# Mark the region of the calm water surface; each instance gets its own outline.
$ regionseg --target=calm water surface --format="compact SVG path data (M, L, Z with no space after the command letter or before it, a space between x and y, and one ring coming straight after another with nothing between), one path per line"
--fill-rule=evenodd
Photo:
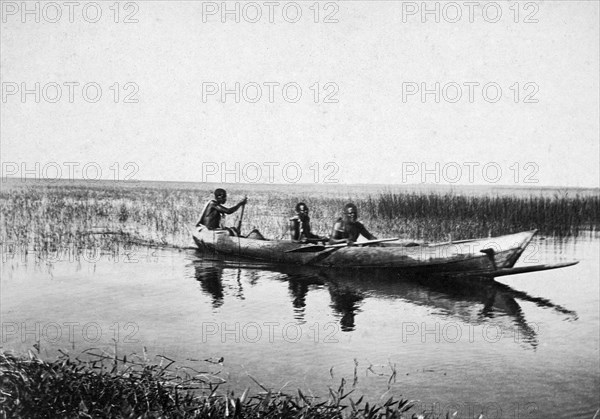
M593 417L599 406L600 383L599 348L599 315L600 239L573 241L538 240L532 243L527 263L550 263L578 259L581 264L564 269L485 280L444 280L423 277L409 278L383 272L345 273L258 264L240 260L219 260L194 250L121 249L110 255L87 254L76 259L66 251L50 257L18 254L3 255L1 284L2 348L23 354L39 341L42 355L52 357L62 348L76 354L89 347L114 352L115 343L119 354L143 353L166 355L198 370L216 373L225 381L221 390L261 390L250 376L267 387L292 393L299 387L308 394L326 395L328 387L337 388L344 377L348 387L376 402L398 395L415 401L415 410L458 411L457 417L476 417L481 413L493 418Z

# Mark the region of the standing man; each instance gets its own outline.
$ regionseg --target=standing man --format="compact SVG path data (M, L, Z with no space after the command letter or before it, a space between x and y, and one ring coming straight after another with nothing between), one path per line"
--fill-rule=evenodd
M329 243L330 244L348 243L348 245L353 245L361 234L363 236L369 240L374 240L378 239L366 229L363 224L357 221L358 213L356 205L352 203L349 203L344 206L343 216L335 222Z
M224 228L224 223L225 215L234 213L242 206L246 204L247 200L247 196L231 208L228 208L224 206L227 200L227 192L223 189L219 188L214 191L215 199L211 200L207 203L201 216L195 227L203 225L210 230Z

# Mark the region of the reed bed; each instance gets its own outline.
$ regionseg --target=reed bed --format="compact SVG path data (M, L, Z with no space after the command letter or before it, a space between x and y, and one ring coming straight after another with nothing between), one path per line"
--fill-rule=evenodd
M193 370L175 367L173 361L164 357L160 363L153 363L145 359L110 358L96 353L98 360L84 361L64 353L55 361L44 361L30 351L28 357L18 357L6 352L0 355L0 418L25 417L29 418L50 417L88 418L93 417L120 418L286 418L377 418L384 419L425 417L407 413L412 406L407 400L391 398L380 406L363 403L363 398L352 400L343 380L337 389L331 389L326 400L306 396L299 390L293 395L272 391L258 383L262 391L251 396L247 389L240 397L232 393L217 395L218 384L213 383L214 378Z
M557 194L553 197L543 196L514 197L510 196L464 196L452 194L405 194L383 193L375 197L369 197L364 204L365 212L370 215L375 224L381 224L399 233L427 240L438 240L450 235L455 239L464 239L476 237L495 236L526 230L539 229L541 234L560 237L577 236L583 231L597 231L600 224L600 196L562 196Z
M344 204L350 201L357 203L360 219L372 233L379 237L397 236L409 239L431 241L470 238L500 235L538 228L543 235L576 236L585 231L597 231L600 224L600 195L512 196L470 196L446 193L390 193L343 195L331 193L310 194L291 191L244 188L243 184L230 187L228 205L233 205L247 193L249 197L243 221L244 233L256 227L268 238L281 239L287 237L288 220L297 202L304 201L310 206L313 231L328 236L333 223L340 215ZM163 186L124 186L116 183L99 185L17 184L0 192L0 220L3 246L10 248L15 246L39 252L49 252L65 245L76 249L99 248L110 252L119 246L133 244L184 247L192 245L187 227L195 223L207 200L212 197L212 186L171 187L168 183ZM233 226L240 212L228 217L228 224Z

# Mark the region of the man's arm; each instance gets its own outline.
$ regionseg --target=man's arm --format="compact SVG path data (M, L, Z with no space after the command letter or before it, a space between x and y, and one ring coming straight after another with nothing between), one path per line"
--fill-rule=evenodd
M307 235L308 240L311 242L325 242L329 241L329 238L325 236L322 236L312 233L312 231L309 231L309 232Z
M325 243L329 241L328 237L318 235L313 233L311 229L310 222L308 225L308 231L305 231L304 234L306 238L306 242L311 243L317 243L321 242Z
M307 231L304 231L304 235L305 235L307 239L320 239L320 237L312 232L312 227L311 229L310 221L308 221L306 225L307 227Z
M298 241L300 238L300 221L296 218L291 218L289 223L291 239L293 241Z
M232 207L228 208L223 206L224 205L219 204L215 206L215 210L220 213L223 213L228 215L233 213L235 212L243 205L247 202L247 198L244 198L244 199Z
M334 225L332 231L329 241L329 244L333 244L346 243L349 241L345 238L343 238L343 226L341 222L337 221Z
M377 237L373 235L366 229L362 223L359 223L360 227L360 234L366 238L368 240L376 240L377 238Z

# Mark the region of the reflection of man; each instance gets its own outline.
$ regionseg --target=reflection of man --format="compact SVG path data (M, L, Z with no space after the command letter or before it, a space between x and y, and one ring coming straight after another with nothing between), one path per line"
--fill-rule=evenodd
M223 305L224 301L224 295L222 281L222 269L218 266L210 266L206 264L200 264L195 266L195 277L197 281L199 281L202 291L212 297L212 302L213 308L217 308Z
M316 235L311 232L309 212L308 206L305 203L301 202L295 206L296 216L290 218L290 228L291 240L295 242L315 242L327 240L327 238Z
M358 238L361 235L368 240L378 239L368 231L363 225L363 224L357 221L358 213L356 205L350 203L345 205L344 209L343 216L335 222L329 243L331 244L346 243L352 245Z
M355 317L364 298L364 296L359 292L340 286L334 282L328 282L328 288L331 299L331 306L335 312L341 315L340 322L341 330L345 332L355 330Z
M231 214L237 211L241 206L245 205L247 201L247 197L246 197L234 206L230 208L223 206L227 200L227 192L223 189L219 188L214 191L215 198L207 203L201 216L196 226L204 225L206 227L210 230L220 229L224 227L224 219L226 214Z

